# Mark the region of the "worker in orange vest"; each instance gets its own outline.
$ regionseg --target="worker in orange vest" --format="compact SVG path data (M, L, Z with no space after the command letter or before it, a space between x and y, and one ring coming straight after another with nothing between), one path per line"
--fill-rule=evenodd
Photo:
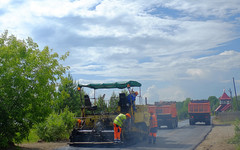
M113 126L114 124L114 141L115 143L119 143L121 142L120 138L121 136L121 132L123 125L124 124L126 120L131 118L131 116L128 112L126 115L121 113L114 119Z
M80 128L83 126L84 122L83 120L79 119L77 119L77 127Z
M154 145L156 141L157 132L157 129L158 125L157 124L157 120L156 116L153 112L149 112L151 113L150 124L149 139L149 144L153 143Z

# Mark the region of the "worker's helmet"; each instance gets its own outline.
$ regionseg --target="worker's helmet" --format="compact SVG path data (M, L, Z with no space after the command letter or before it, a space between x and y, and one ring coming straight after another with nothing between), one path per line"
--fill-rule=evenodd
M136 97L138 94L137 90L135 93Z
M149 113L152 114L155 112L153 110L149 110Z
M129 118L131 118L131 115L128 113L126 113L126 116Z

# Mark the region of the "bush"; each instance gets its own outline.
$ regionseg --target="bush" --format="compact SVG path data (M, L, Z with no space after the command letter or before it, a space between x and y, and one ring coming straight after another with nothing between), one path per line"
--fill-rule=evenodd
M40 139L37 134L37 130L35 125L30 131L28 137L24 139L23 139L22 143L35 143L39 141Z
M235 134L233 138L232 139L231 138L229 142L233 144L236 144L237 146L237 150L240 150L240 121L238 120L236 120L234 124L235 126Z
M49 142L52 141L58 141L68 139L71 131L76 122L74 114L69 111L68 108L65 108L64 111L59 114L58 114L55 112L51 114L50 115L46 120L46 121L42 123L37 126L37 134L41 140Z

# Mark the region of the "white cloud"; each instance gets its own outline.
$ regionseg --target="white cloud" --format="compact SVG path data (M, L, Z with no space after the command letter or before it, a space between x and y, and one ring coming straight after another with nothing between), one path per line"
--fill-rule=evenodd
M75 15L86 16L87 14L91 14L95 11L91 10L91 9L99 4L100 4L101 0L87 0L89 1L82 0L78 1L60 0L50 0L52 1L44 0L41 0L37 1L27 1L29 2L25 3L25 6L28 6L29 10L32 14L33 16L40 17L45 17L43 16L50 17L59 17L59 18L70 15Z
M128 34L125 30L124 28L120 27L108 27L97 25L87 24L89 25L85 25L87 30L78 30L76 31L80 36L91 37L105 36L120 37Z
M240 13L240 8L238 7L240 4L240 2L237 0L231 0L227 1L223 0L214 0L210 1L206 0L198 1L186 1L178 0L174 0L166 3L163 3L163 5L170 8L179 10L184 11L190 15L194 15L208 17L215 16L223 18L239 13Z
M218 55L207 57L205 57L201 59L198 60L202 62L203 65L204 63L207 68L207 66L211 69L215 69L223 71L223 72L228 70L235 69L239 68L240 66L240 60L239 62L240 56L240 52L231 50L227 51L225 51L221 53Z
M153 104L154 102L165 101L181 101L185 100L186 96L185 92L179 87L175 85L173 86L169 86L164 88L160 88L155 85L151 85L153 86L148 87L145 94L142 96L148 98L148 103Z
M221 56L227 56L225 57L229 56L232 56L239 55L239 53L234 51L235 50L228 50L230 51L225 51L219 54Z
M208 80L215 77L214 72L223 72L237 68L239 68L240 64L239 60L240 56L240 52L224 52L217 55L208 56L200 58L192 59L183 56L181 57L166 57L155 59L151 62L147 62L140 64L134 60L129 59L123 60L117 58L112 60L104 60L105 58L109 58L114 55L114 51L110 51L106 50L101 52L105 54L105 56L100 55L100 53L92 52L91 55L87 54L92 61L85 57L82 58L88 61L85 62L94 62L98 64L85 66L86 64L82 63L74 65L73 64L71 68L74 74L93 74L108 77L125 77L141 79L148 80L154 80L163 81L161 80L169 81L182 79L192 80L199 79L204 80ZM221 57L223 53L232 53L231 57ZM91 52L89 49L88 52ZM126 55L127 58L127 54L122 54ZM221 76L221 74L218 75Z
M193 77L201 78L206 77L207 71L205 70L194 68L192 69L187 69L187 72L185 72Z
M6 8L6 7L10 2L12 0L3 0L1 1L0 2L0 8Z

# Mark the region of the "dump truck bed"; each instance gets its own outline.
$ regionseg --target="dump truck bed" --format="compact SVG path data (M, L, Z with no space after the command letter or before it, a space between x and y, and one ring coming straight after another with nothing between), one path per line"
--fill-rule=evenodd
M211 117L210 113L211 115L210 102L207 100L192 100L188 105L189 120L189 124L191 125L195 125L196 122L205 122L206 125L210 125L211 123Z
M210 107L210 102L205 100L197 100L193 101L189 101L191 102L188 104L188 113L209 113L211 112Z

